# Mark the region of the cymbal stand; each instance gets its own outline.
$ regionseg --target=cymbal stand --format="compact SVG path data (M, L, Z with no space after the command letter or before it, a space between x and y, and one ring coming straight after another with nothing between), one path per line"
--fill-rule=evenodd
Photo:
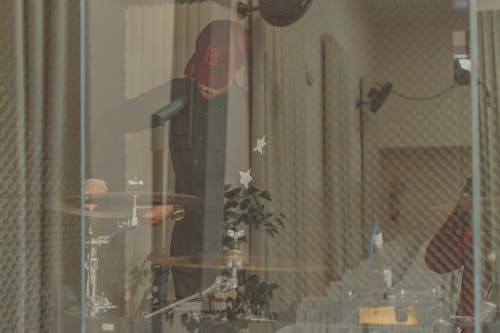
M133 201L132 216L128 219L125 221L116 222L116 224L119 229L127 231L137 227L138 223L137 208L137 199L138 195L133 193L132 198L133 196Z
M137 227L138 223L137 208L137 199L138 195L133 193L132 198L133 196L133 201L132 216L124 222L117 222L117 224L118 228L126 230L132 229L136 227ZM129 191L136 191L141 190L144 184L144 181L139 179L136 177L132 178L134 179L129 179L127 183Z
M85 264L85 268L87 273L86 289L87 309L88 312L91 317L96 316L99 312L104 312L117 307L113 305L105 295L97 295L97 283L98 261L97 250L100 246L109 244L110 239L109 235L94 237L92 227L93 226L89 225L89 232L90 241L86 243L91 247L87 255L87 259Z

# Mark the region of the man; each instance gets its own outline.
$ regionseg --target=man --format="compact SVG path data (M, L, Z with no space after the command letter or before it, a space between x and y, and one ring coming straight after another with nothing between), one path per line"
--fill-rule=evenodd
M186 204L184 219L175 223L172 236L170 252L170 256L199 256L207 252L221 251L221 243L212 243L208 248L203 229L212 224L216 229L223 222L213 220L219 210L221 214L224 188L225 154L227 118L227 110L242 107L246 97L246 92L238 86L236 81L244 72L246 68L247 36L240 24L228 20L212 21L200 33L197 38L195 51L185 67L185 78L172 80L171 99L184 98L187 104L180 113L171 120L170 131L170 150L175 176L175 193L192 195L202 199L195 204ZM176 296L179 300L198 291L203 287L201 269L172 267ZM149 219L157 226L172 213L172 205L159 205L154 207L140 206L138 213L141 219ZM96 179L87 181L86 192L90 194L107 191L105 183ZM231 101L227 98L230 92Z
M227 112L231 107L228 98L229 91L236 103L244 103L246 93L236 85L236 79L244 73L246 60L247 38L241 25L231 21L224 20L212 22L202 30L197 39L195 52L187 64L184 71L186 78L173 81L171 99L189 96L188 106L177 116L171 120L170 150L175 174L175 193L194 195L202 199L199 204L185 207L186 212L183 220L176 223L173 230L170 253L171 256L199 256L203 253L221 251L221 244L211 242L203 232L210 225L218 229L222 222L222 204L224 190ZM172 267L174 283L177 298L183 298L194 293L202 288L201 270ZM216 231L222 237L222 229ZM153 213L153 219L159 216ZM240 108L244 105L233 105Z
M425 261L428 268L437 273L448 273L463 268L460 297L456 312L457 318L453 332L460 333L473 333L474 305L474 297L473 248L471 216L472 204L472 181L469 176L466 181L464 186L460 194L460 199L455 207L436 234L434 235L427 248L425 256Z

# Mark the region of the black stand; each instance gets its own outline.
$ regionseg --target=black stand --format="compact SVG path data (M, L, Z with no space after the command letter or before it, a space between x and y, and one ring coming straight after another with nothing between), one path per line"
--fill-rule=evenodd
M493 333L496 332L500 332L500 252L497 252L495 258L494 270L495 282L495 298L494 300L497 306L496 311L495 317L492 321L489 328L489 332Z
M178 98L152 115L151 120L151 139L152 161L152 188L154 193L162 193L162 200L161 204L165 204L166 191L164 188L164 180L163 175L164 171L163 162L165 146L165 130L164 126L165 122L173 118L185 107L186 103L184 99ZM164 265L154 265L151 267L153 274L153 287L152 312L166 306L167 301L167 290L166 285L169 271L169 267ZM165 236L163 232L159 232L157 228L163 229L163 222L158 226L154 226L152 229L151 239L152 243L152 257L159 257L164 255ZM152 333L163 333L162 317L158 316L152 319Z

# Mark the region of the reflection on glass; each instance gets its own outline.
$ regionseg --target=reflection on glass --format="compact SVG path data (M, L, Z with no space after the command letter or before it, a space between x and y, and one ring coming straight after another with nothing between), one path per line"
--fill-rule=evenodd
M128 317L135 326L152 331L308 331L453 331L458 325L469 331L474 314L470 206L471 191L461 191L464 181L471 174L470 69L465 61L470 58L469 5L438 2L392 4L384 1L317 1L279 7L263 1L258 8L221 2L174 5L166 2L130 3L121 12L95 4L89 10L89 121L88 178L102 180L108 188L107 192L87 194L93 212L124 212L123 218L106 222L88 215L93 235L114 235L101 251L96 283L115 308L88 317L88 323L103 322L119 326Z
M472 14L477 2L450 0L247 0L131 0L83 0L84 12L77 5L54 0L39 3L7 0L0 3L0 28L5 46L0 49L0 105L3 128L1 141L3 230L1 332L265 332L399 332L500 332L498 312L500 271L498 245L499 83L500 7L492 1L477 1L480 11Z

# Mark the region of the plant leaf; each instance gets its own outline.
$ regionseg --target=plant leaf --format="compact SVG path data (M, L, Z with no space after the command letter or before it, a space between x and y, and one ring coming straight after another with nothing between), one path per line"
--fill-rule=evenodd
M260 193L260 197L261 197L269 201L271 201L271 194L270 196L269 192L265 191L263 191Z
M239 207L240 209L245 210L248 208L251 201L251 199L249 198L245 199L244 199L240 202Z

